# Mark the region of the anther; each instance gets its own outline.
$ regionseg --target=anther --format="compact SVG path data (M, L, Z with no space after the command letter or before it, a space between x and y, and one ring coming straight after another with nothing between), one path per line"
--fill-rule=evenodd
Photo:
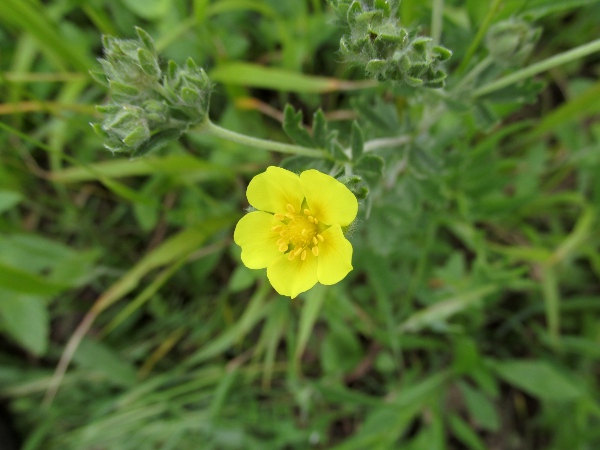
M287 239L283 238L282 238L277 241L277 244L279 247L283 245L283 244L287 244Z
M313 217L313 222L315 225L318 224L318 219L315 217Z
M308 216L308 220L312 223L314 223L314 217L312 216Z
M295 213L295 209L291 204L287 204L286 207L289 212L293 214Z
M323 236L321 234L317 234L317 237L320 242L323 242L324 240Z
M275 232L280 232L283 228L283 226L279 225L277 226L275 226L270 229Z
M288 254L288 260L290 260L290 261L294 259L295 255L296 255L294 251L290 251Z
M286 213L285 216L286 217L290 219L291 220L295 219L294 218L294 215L290 213Z
M304 211L303 211L305 215L310 216L311 214L310 210L308 209L304 209Z
M280 213L276 213L275 215L274 213L274 218L279 221L283 221L285 218L285 216L284 215Z
M313 256L318 256L319 252L319 248L315 245L316 246L312 247L312 253L315 255Z
M280 232L280 236L285 237L288 235L288 230L284 229L284 230Z
M313 236L312 241L315 246L319 243L318 242L317 238Z
M285 242L284 244L279 245L278 250L281 252L285 252L287 250L288 246Z
M308 233L307 229L303 228L301 233L303 237L304 236L307 234L307 231Z
M303 262L306 258L307 253L306 250L303 250L301 254L301 259Z
M301 248L297 248L294 252L294 257L301 253L304 250Z

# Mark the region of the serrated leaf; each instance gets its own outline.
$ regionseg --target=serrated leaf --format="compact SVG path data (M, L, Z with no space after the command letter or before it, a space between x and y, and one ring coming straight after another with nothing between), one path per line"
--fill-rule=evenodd
M302 125L303 114L302 111L295 112L293 106L286 104L284 111L284 116L283 129L293 142L299 145L307 147L315 147L313 139L308 132Z
M380 156L372 154L367 154L362 155L359 159L354 165L354 169L357 173L373 177L373 176L378 177L382 176L384 164L384 160Z
M345 162L350 161L350 158L347 156L342 147L338 142L333 142L330 144L329 151L332 156L333 156L334 160L341 162Z
M363 154L364 148L364 136L361 128L355 120L352 124L351 139L351 151L353 161L358 161Z
M327 147L328 126L323 112L320 107L313 115L313 139L315 143L318 147L325 148Z

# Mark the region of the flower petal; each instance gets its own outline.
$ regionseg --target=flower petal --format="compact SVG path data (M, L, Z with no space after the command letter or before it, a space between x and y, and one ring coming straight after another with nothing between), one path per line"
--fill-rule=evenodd
M348 225L355 219L358 208L358 203L356 198L348 188L334 178L330 176L313 169L301 172L300 179L302 183L302 189L306 198L307 204L313 216L317 218L322 223L330 225L337 224L344 226Z
M278 249L277 240L281 238L277 232L272 231L272 227L282 223L274 219L273 215L260 211L256 211L245 215L237 224L234 233L234 241L242 248L241 259L245 266L251 269L258 269L267 267L272 261L280 257L282 254Z
M303 262L299 256L290 261L287 254L281 257L272 263L267 267L267 275L269 280L276 291L281 295L289 296L293 299L299 294L308 290L314 286L317 282L317 268L318 260L312 253L307 252L306 258Z
M342 280L353 268L351 263L353 250L351 243L345 238L339 225L333 225L321 233L324 239L319 245L318 266L317 274L319 282L325 285L329 285L334 284Z
M266 171L255 176L249 183L246 193L249 203L258 210L275 213L287 213L286 204L291 204L297 212L299 211L304 197L299 177L295 174L287 170L273 166L269 166Z

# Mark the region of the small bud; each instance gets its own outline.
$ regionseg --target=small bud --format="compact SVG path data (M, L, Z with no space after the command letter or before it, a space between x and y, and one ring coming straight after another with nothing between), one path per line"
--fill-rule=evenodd
M528 56L529 56L541 34L541 29L532 27L528 22L521 19L516 19L512 18L498 23L491 27L486 36L485 40L490 56L498 63L505 66L516 66L524 63Z

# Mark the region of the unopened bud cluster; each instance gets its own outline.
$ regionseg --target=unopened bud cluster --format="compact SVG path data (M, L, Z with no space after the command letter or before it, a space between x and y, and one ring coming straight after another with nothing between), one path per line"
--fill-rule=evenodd
M441 67L441 63L451 57L452 51L438 45L434 45L431 37L417 36L416 32L402 27L397 16L398 0L329 0L349 27L349 32L340 40L340 52L347 60L363 66L368 74L380 81L394 81L413 86L423 86L433 88L443 87L447 74Z
M488 32L485 39L486 46L489 52L489 56L497 63L503 66L518 66L523 64L533 50L541 34L541 28L532 27L529 23L522 19L512 18L511 19L499 22L492 26Z
M112 102L97 108L104 115L102 123L93 125L95 131L105 139L105 146L113 152L126 152L132 157L141 156L159 148L176 139L191 126L206 120L209 103L211 86L207 74L190 59L181 68L174 62L170 60L165 71L161 70L157 54L150 36L138 27L136 40L124 40L111 37L104 37L104 59L99 60L104 73L93 73L98 80L108 85Z

